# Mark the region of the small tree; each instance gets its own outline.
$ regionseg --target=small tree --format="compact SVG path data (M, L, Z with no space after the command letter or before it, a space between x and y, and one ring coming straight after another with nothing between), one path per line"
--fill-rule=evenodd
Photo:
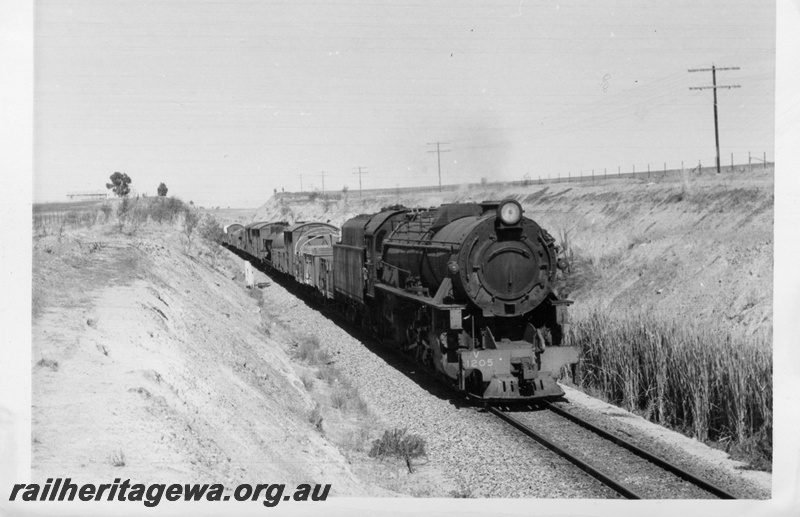
M168 190L167 185L166 187L165 183L161 182L157 190L158 196L162 197L166 197Z
M132 204L127 197L123 197L122 201L117 207L117 215L118 219L119 231L122 232L124 228L126 221L130 218L132 209Z
M222 227L214 217L208 215L203 218L198 230L201 238L205 243L209 250L208 254L211 258L211 263L212 267L216 267L218 259L223 250L221 243L224 237L224 231Z
M110 177L112 183L107 183L106 187L111 190L119 197L126 197L130 192L129 184L133 182L127 174L119 172L114 172Z
M187 238L187 252L191 248L191 244L192 236L194 230L197 226L200 220L198 213L194 210L190 209L186 209L184 212L183 231Z

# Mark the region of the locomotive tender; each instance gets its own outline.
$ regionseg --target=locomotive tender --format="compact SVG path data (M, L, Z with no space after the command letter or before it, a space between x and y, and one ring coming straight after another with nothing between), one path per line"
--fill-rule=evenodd
M416 360L441 376L462 392L486 400L520 400L561 396L564 392L555 382L563 366L575 365L579 357L578 347L564 345L570 301L559 297L555 288L557 269L564 266L553 238L533 220L523 216L522 206L511 199L498 202L448 204L430 209L387 208L378 213L360 215L345 222L341 229L322 223L232 225L226 229L226 244L261 260L267 266L289 276L340 306L352 321L357 322L379 339L413 354ZM249 233L262 230L254 244ZM263 233L268 225L272 233Z

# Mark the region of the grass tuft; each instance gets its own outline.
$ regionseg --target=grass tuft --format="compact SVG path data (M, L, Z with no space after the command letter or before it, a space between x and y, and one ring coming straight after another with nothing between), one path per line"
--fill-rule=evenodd
M112 453L109 459L111 465L115 467L124 467L126 464L126 458L123 451L117 450Z

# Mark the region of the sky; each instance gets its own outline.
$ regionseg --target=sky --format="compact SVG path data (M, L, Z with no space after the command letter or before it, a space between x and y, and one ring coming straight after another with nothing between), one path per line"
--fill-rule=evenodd
M775 90L775 6L770 2L750 0L662 1L615 0L551 1L369 1L120 0L38 0L34 6L34 201L64 201L68 192L103 190L113 171L128 173L137 192L154 196L161 181L172 194L204 206L256 207L277 191L358 189L360 166L363 189L438 184L436 142L440 142L442 184L557 176L652 169L714 164L715 153L712 90L689 90L694 86L711 86L711 72L687 72L696 68L740 67L717 72L717 85L741 85L739 89L718 89L721 163L747 163L749 154L774 160Z

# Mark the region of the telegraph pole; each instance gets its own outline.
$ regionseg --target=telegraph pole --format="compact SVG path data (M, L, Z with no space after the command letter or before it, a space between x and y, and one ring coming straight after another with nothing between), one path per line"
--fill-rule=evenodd
M368 172L364 171L361 170L366 168L364 167L359 166L358 168L357 166L358 171L353 173L356 174L356 172L359 176L359 197L361 197L362 189L362 183L361 178L362 174L366 174Z
M694 90L713 89L713 100L714 116L715 130L716 152L716 166L718 175L721 171L720 162L719 136L718 127L717 89L722 88L726 89L739 88L741 85L734 85L718 86L716 83L716 71L735 70L739 70L739 67L733 67L717 68L712 64L712 68L698 69L691 69L687 72L701 72L712 71L712 86L698 87L690 87L689 90Z
M325 172L323 171L321 171L320 176L321 174L322 184L322 191L323 195L325 193L324 178Z
M451 152L448 150L441 150L439 145L447 145L449 144L438 142L433 143L429 143L426 145L436 145L436 151L427 151L430 153L436 152L437 154L438 165L439 183L439 191L441 191L441 165L440 154L443 152Z

